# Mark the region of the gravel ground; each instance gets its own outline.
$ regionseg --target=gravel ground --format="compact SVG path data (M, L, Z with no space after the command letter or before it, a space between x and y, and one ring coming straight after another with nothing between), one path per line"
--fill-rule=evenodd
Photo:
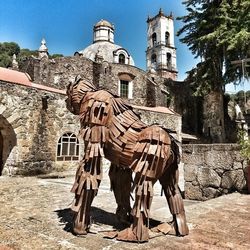
M107 173L102 183L99 192L92 205L92 222L91 233L84 237L76 237L70 232L72 219L72 214L70 209L70 205L73 200L73 195L70 191L74 178L72 173L64 173L58 175L50 175L43 178L31 177L10 177L4 176L0 177L0 250L18 249L23 250L30 249L34 250L39 249L51 249L56 250L73 249L101 249L105 250L114 249L215 249L250 249L250 195L246 195L235 193L204 202L185 201L185 206L190 233L187 237L178 237L156 233L151 233L152 237L149 242L143 244L122 242L103 238L103 231L118 229L122 226L116 219L114 214L116 207L113 194L109 189L109 183ZM155 189L155 196L153 200L151 217L153 217L152 224L169 221L171 217L164 197L160 196L160 186L157 185Z

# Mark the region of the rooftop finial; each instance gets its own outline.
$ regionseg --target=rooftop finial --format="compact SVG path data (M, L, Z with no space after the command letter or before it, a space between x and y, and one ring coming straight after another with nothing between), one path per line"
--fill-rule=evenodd
M160 8L159 13L161 15L163 15L164 14L162 8Z
M44 57L47 57L48 59L48 48L47 48L45 39L43 38L41 42L41 45L38 50L39 52L39 57L40 59Z
M39 48L39 52L43 52L48 51L48 48L47 48L45 39L43 38L41 41L41 46Z
M19 67L18 63L16 59L16 54L13 54L12 59L12 69L17 70L19 69Z

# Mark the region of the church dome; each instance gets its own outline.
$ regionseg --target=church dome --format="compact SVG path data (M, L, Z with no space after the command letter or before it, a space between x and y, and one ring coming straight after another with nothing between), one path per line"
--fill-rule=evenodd
M99 26L104 26L114 29L114 27L111 23L106 20L101 19L100 21L95 24L94 28L101 27Z
M114 27L111 23L103 19L101 20L95 24L94 29L94 37L93 44L90 45L84 49L75 53L75 55L79 55L83 57L87 58L93 61L97 61L97 57L99 62L101 59L102 61L106 61L112 63L118 63L125 64L134 65L134 63L133 59L130 55L127 50L118 45L117 46L114 42Z

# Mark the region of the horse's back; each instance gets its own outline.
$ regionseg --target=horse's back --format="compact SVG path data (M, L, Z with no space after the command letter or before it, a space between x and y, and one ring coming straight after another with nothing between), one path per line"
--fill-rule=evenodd
M144 129L143 129L139 135L138 140L135 146L134 151L133 158L133 162L130 167L134 172L138 173L138 172L147 177L154 179L158 179L163 173L166 169L167 163L170 158L172 153L171 148L171 139L168 133L161 127L157 125L152 125Z

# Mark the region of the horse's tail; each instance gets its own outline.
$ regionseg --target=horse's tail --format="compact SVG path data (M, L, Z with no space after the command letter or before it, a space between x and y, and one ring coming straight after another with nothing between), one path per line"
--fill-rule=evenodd
M168 134L170 138L171 142L171 151L174 158L173 161L175 160L178 165L180 162L180 146L181 142L176 139L172 134L176 134L176 131L166 128L162 127Z

